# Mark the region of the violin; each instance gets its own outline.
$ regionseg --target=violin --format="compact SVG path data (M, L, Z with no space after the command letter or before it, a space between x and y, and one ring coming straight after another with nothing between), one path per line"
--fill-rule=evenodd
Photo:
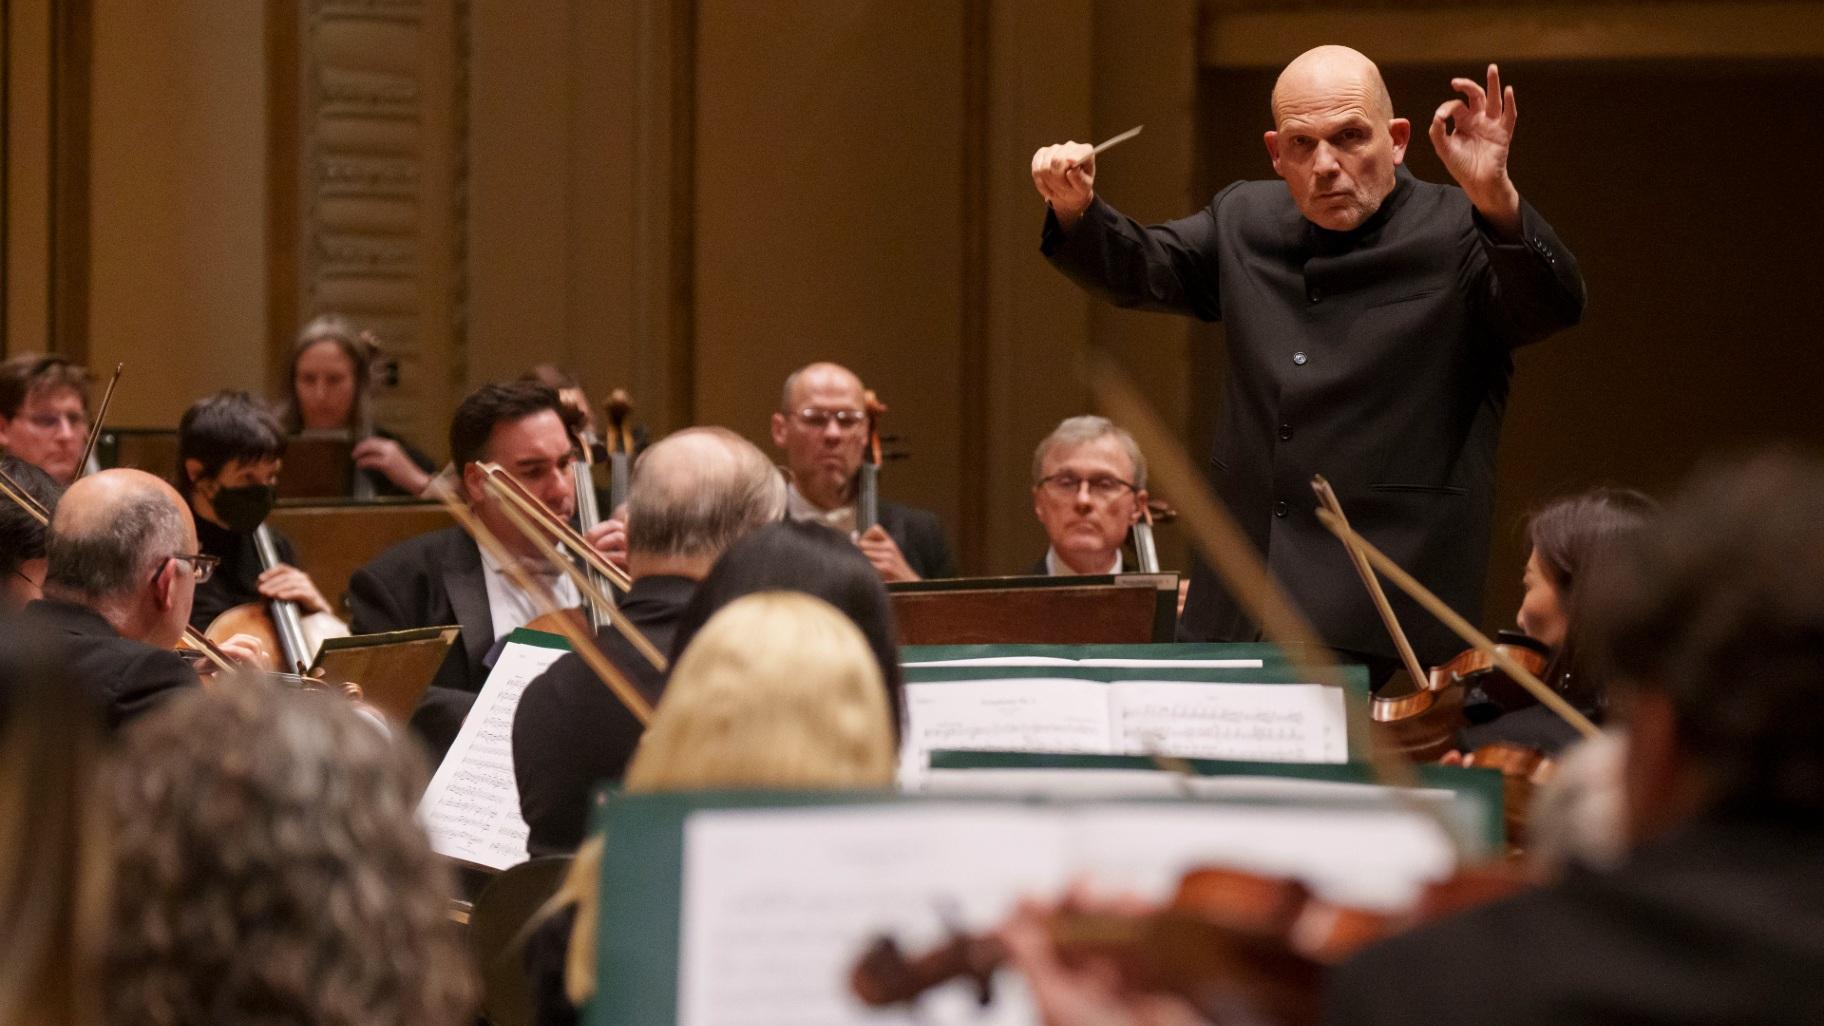
M1461 911L1515 894L1533 885L1531 880L1508 865L1470 867L1425 888L1409 908L1392 912L1345 906L1319 898L1302 881L1217 867L1199 867L1184 874L1170 903L1152 912L1120 914L1063 908L1048 917L1046 931L1066 965L1094 957L1113 962L1130 989L1178 995L1212 1020L1290 1025L1319 1022L1322 972L1373 942ZM911 1003L928 990L953 980L969 980L980 1004L992 1002L991 977L1009 959L1009 949L998 935L955 935L928 952L908 957L891 937L875 938L849 974L851 990L871 1008Z

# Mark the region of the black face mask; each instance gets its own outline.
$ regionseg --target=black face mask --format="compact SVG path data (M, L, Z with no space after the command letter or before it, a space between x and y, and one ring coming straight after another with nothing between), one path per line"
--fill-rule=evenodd
M237 533L250 533L257 529L275 506L277 499L277 485L248 485L234 488L221 488L210 498L216 517L231 531Z

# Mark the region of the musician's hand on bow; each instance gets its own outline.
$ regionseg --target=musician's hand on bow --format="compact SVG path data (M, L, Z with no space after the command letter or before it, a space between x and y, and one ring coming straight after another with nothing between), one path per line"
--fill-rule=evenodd
M1483 217L1506 235L1519 234L1520 196L1508 175L1508 158L1517 118L1513 87L1502 88L1497 65L1488 65L1486 87L1468 78L1452 79L1452 88L1463 94L1463 98L1447 101L1437 109L1428 134L1445 166ZM1448 121L1452 130L1446 131Z
M857 544L884 581L888 583L900 581L917 581L922 579L908 564L895 541L880 525L876 524L858 538Z
M297 603L308 613L332 613L331 607L309 576L301 570L288 564L279 564L262 572L256 582L259 593L266 598Z
M401 444L393 440L371 435L357 443L352 450L353 459L358 468L379 473L408 495L419 495L430 482L430 475L417 466Z
M1032 162L1031 173L1038 192L1050 206L1060 225L1066 231L1073 229L1094 198L1095 161L1092 152L1094 147L1087 143L1068 142L1044 147L1035 152Z
M627 534L625 521L617 516L602 521L584 533L585 540L610 563L623 570L627 569Z

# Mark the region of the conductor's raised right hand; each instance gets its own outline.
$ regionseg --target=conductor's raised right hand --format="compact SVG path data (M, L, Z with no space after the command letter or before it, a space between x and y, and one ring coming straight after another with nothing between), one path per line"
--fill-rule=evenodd
M1063 229L1071 231L1093 200L1095 166L1092 145L1085 143L1068 142L1041 148L1034 155L1032 162L1032 176L1038 192L1050 206Z

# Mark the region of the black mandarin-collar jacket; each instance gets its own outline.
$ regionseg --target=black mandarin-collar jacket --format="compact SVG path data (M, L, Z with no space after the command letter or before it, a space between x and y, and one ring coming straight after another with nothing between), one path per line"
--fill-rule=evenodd
M1390 657L1394 650L1338 542L1317 522L1310 480L1318 472L1330 479L1355 528L1473 621L1479 614L1493 504L1495 455L1513 368L1511 350L1578 321L1586 296L1576 261L1536 211L1523 203L1520 239L1499 239L1458 188L1419 181L1400 167L1393 192L1364 224L1348 233L1325 232L1303 218L1282 181L1235 182L1190 217L1146 228L1097 199L1068 236L1048 214L1041 250L1061 271L1090 291L1120 306L1179 313L1225 324L1227 370L1210 474L1213 485L1281 582L1331 646ZM1197 567L1180 631L1189 640L1253 640L1258 631L1205 567ZM1421 658L1437 662L1459 647L1441 625L1400 596L1394 602Z

